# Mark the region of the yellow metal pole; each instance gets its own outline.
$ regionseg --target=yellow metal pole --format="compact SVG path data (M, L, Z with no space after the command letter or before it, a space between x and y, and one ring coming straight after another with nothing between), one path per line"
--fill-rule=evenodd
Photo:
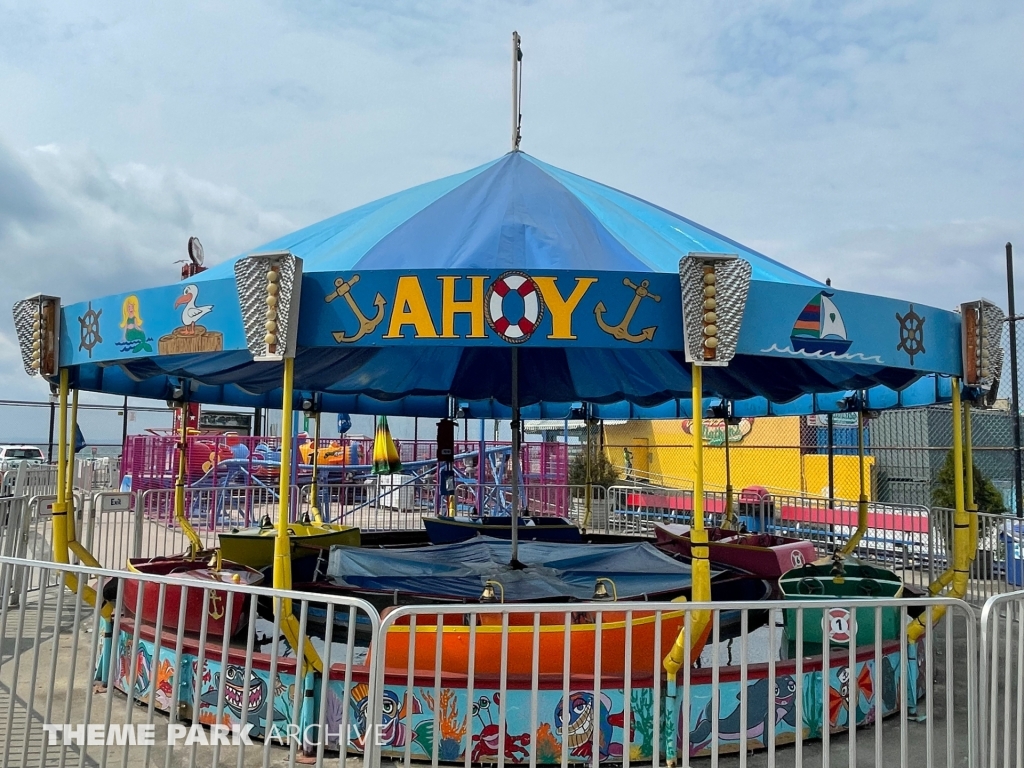
M67 536L67 485L66 474L68 395L68 370L61 367L59 381L58 448L56 500L53 506L54 559L59 563L69 563Z
M281 463L279 475L279 502L274 561L274 588L279 589L291 589L291 554L289 534L289 510L291 475L291 469L294 363L294 358L285 358L282 393L281 454Z
M71 389L71 419L68 434L67 457L67 465L65 475L65 479L67 486L65 496L68 510L67 521L67 539L69 543L76 540L75 526L74 489L74 478L77 432L77 420L79 393L77 389Z
M70 484L69 480L68 461L71 456L68 450L68 399L69 377L67 368L61 368L59 384L59 415L56 501L53 506L53 539L54 561L63 564L70 564L70 551L68 513L68 491ZM95 606L98 598L95 590L86 585L82 585L82 597L89 606ZM68 573L65 577L65 586L73 593L77 593L79 588L78 576ZM106 620L112 616L112 609L109 603L104 603L100 613ZM85 565L95 565L95 560L89 562L84 558ZM70 528L71 536L73 542L73 528Z
M317 411L314 417L314 435L312 457L311 505L310 510L313 522L319 524L323 522L322 514L319 508L318 491L318 459L320 435L320 421L321 413Z
M946 596L961 599L966 593L970 566L971 522L965 504L964 461L964 445L961 421L962 415L960 383L955 377L952 381L952 410L955 508L954 515L953 548L953 566L951 570L944 573L930 589L933 595L939 592L934 587L944 582L950 585ZM929 627L925 624L927 614L923 613L908 626L908 639L915 643ZM937 623L945 613L945 606L936 606L932 611L932 624Z
M725 492L725 513L723 521L723 528L738 528L735 513L733 507L733 488L731 480L730 446L728 408L724 424L724 450L726 481Z
M78 389L72 389L71 419L69 433L70 438L68 442L67 489L66 496L68 512L66 516L67 526L66 537L68 550L79 558L80 562L91 567L102 567L101 563L77 540L76 521L76 511L74 501L74 476L76 445L78 430L77 417L78 413L79 393Z
M188 416L187 404L182 404L180 411L180 437L178 471L175 486L175 518L189 542L190 557L195 559L204 547L200 538L192 526L185 513L185 494L187 458Z
M289 510L291 477L292 426L293 406L294 358L285 358L282 390L281 463L279 478L279 504L274 556L273 585L276 590L288 590L292 589L291 550L289 532ZM301 645L305 664L322 673L324 669L322 660L307 638L300 638L298 621L294 614L291 598L282 598L276 605L280 605L280 624L283 636L297 653Z
M966 508L970 517L970 557L972 562L975 558L977 553L978 535L978 508L976 500L974 482L974 472L972 444L972 431L970 403L965 401L963 405L964 415L964 439L966 475Z
M866 492L864 430L864 414L862 410L858 414L858 457L859 481L858 521L856 530L844 547L840 549L840 554L845 557L855 551L866 531L868 526L868 500Z
M694 602L710 602L710 570L707 532L704 527L703 436L703 411L702 368L691 364L692 387L694 479L693 510L693 524L690 531L691 547L691 558L692 598ZM686 648L685 625L680 631L670 651L663 661L663 666L672 681L683 664L692 662L694 655L698 654L706 641L711 615L711 611L701 610L689 613L691 628L690 647Z
M697 602L710 601L710 572L707 533L704 526L704 502L703 415L702 368L697 365L692 365L692 389L694 460L694 484L693 523L691 531L692 559L693 599Z

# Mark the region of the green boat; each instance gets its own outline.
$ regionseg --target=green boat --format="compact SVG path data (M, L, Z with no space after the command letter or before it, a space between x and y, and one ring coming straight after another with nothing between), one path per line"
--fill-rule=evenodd
M865 601L869 607L872 599L902 597L903 583L895 573L884 568L848 556L822 559L788 571L778 581L784 599L829 602ZM838 606L818 609L805 609L803 613L803 642L816 645L823 644L826 625L828 630L828 642L833 645L847 645L854 634L857 646L874 644L876 629L876 614L880 614L882 641L897 639L902 629L900 608L894 606L857 608L851 618L851 611ZM795 640L797 635L797 610L787 608L784 612L784 630L788 639Z

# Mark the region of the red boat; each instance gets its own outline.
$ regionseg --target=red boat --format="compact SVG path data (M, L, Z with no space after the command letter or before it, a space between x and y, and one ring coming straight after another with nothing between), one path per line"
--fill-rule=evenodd
M176 585L168 585L165 592L162 629L175 629L198 633L202 630L204 604L208 609L207 636L231 636L240 630L244 622L246 600L244 595L235 593L231 606L231 615L227 617L228 592L219 590L211 591L207 604L204 591L213 584L236 584L254 586L263 582L263 574L249 567L226 560L216 562L181 556L146 559L128 559L129 572L150 575L183 577L196 580L196 588L187 589L184 624L178 628L180 612L182 588ZM143 584L142 613L141 618L146 624L157 625L160 592L159 583L130 579L125 580L123 604L125 611L134 614L138 605L139 586Z
M746 571L760 578L774 581L790 570L812 562L818 557L812 542L805 540L761 533L744 533L719 527L707 528L709 543L709 558L711 562ZM690 527L685 525L656 523L655 530L658 549L691 558Z

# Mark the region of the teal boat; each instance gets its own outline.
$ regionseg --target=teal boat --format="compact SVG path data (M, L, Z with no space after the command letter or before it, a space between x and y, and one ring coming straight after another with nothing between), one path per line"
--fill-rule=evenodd
M858 646L874 644L876 631L876 614L880 614L882 641L897 639L902 629L899 607L889 606L878 609L870 606L871 599L898 598L903 595L903 583L895 573L883 568L849 556L822 559L788 571L778 581L784 599L842 603L862 599L867 605L852 612L843 607L824 607L820 609L805 609L803 613L803 643L823 645L827 627L828 642L833 645L847 645L853 635ZM795 640L797 636L797 610L787 608L784 612L784 630L788 639Z

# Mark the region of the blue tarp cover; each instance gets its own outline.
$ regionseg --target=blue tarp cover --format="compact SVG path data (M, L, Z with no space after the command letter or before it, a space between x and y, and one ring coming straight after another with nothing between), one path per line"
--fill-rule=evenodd
M689 566L662 553L648 543L599 545L532 542L519 542L519 560L528 567L519 571L510 568L511 544L507 541L482 536L457 544L388 550L373 550L345 547L332 548L327 575L336 585L385 592L478 600L488 579L503 584L505 602L568 599L588 600L592 598L598 576L614 581L619 599L635 599L649 595L680 592L691 585L691 570Z

